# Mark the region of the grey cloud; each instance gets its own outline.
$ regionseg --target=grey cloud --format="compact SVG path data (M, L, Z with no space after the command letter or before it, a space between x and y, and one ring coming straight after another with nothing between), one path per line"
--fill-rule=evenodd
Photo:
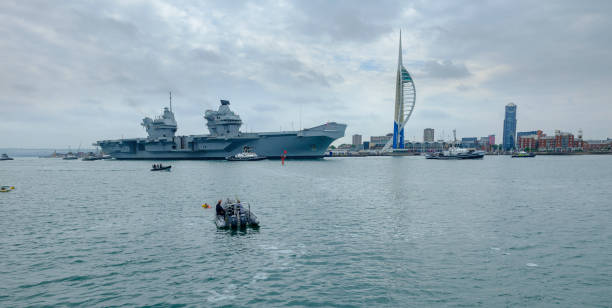
M445 111L446 110L438 109L424 108L424 109L417 111L419 112L419 116L421 116L425 118L437 120L446 119L452 118L452 115Z
M424 74L424 77L435 78L462 78L470 76L470 73L464 64L456 64L449 60L445 60L443 61L427 61L424 66L423 70Z
M463 92L468 91L473 89L475 87L464 85L466 84L460 84L460 85L456 87L458 91L462 91Z
M401 14L401 2L397 1L367 2L361 2L357 4L353 1L299 1L295 3L296 14L291 14L289 22L291 28L311 38L323 39L333 41L349 41L362 42L373 41L384 35L397 30L397 21Z
M195 60L197 61L201 61L207 64L211 64L222 65L227 64L227 59L222 53L212 50L201 48L196 48L191 51Z
M553 129L574 122L595 138L612 136L612 130L605 120L611 117L608 86L612 81L612 39L610 35L612 3L607 1L535 3L530 1L490 2L312 1L285 2L259 1L194 2L161 0L155 2L15 1L7 0L0 3L0 95L2 147L55 143L62 146L104 138L144 134L139 124L142 115L155 116L167 102L168 91L172 90L180 133L192 134L204 132L201 113L208 108L216 108L220 98L230 99L235 110L249 121L249 129L278 130L277 119L297 119L301 105L304 124L328 120L343 121L349 124L348 134L358 131L366 135L388 133L393 100L398 28L404 31L404 62L417 84L417 106L408 127L455 127L466 135L500 134L504 103L515 101L519 106L519 127ZM544 119L526 115L539 112L551 114ZM263 114L264 109L276 106L273 114ZM60 134L69 129L73 135ZM566 97L576 98L570 104Z

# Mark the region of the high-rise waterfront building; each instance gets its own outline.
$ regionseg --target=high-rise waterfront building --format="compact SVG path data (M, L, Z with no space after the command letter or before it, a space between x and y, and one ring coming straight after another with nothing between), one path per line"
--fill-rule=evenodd
M423 138L424 142L433 142L434 140L434 129L432 128L425 128L424 131L424 136Z
M354 134L352 137L352 144L354 148L359 148L362 144L362 135L358 134Z
M503 130L503 150L508 151L513 150L515 147L517 118L516 117L517 106L513 103L509 103L505 108L505 116Z

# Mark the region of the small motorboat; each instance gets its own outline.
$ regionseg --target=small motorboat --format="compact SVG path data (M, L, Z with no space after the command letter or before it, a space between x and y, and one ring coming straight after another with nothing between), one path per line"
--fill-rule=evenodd
M0 157L0 161L7 160L14 160L14 159L10 157L6 154L2 154Z
M0 192L9 192L15 189L15 187L13 186L0 186Z
M255 214L251 212L250 208L250 204L247 203L246 206L239 201L234 201L228 200L222 204L224 211L224 215L215 215L215 223L218 228L223 229L242 229L248 227L259 227L259 221Z
M260 156L253 152L252 151L250 147L245 146L242 153L240 153L230 156L226 157L226 160L231 161L252 161L263 160L267 158L264 156Z
M158 165L154 165L154 167L150 170L153 171L170 171L171 167L172 167L171 165L167 166L164 166L160 164Z
M514 158L532 157L535 157L536 155L535 153L531 152L519 151L521 152L517 152L513 153L511 157Z

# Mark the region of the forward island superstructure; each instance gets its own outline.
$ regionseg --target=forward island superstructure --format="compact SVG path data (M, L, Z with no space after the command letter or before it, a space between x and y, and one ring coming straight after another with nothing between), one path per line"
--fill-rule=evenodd
M335 140L344 136L347 125L334 122L330 122L317 126L296 131L249 133L239 131L242 123L239 116L230 110L230 101L221 99L221 104L217 111L207 110L204 115L210 135L200 135L176 136L177 124L172 109L164 108L162 115L156 119L144 118L141 124L146 130L149 137L141 138L106 140L97 141L94 145L99 146L103 152L117 159L221 159L241 153L246 146L259 155L271 158L279 158L283 155L288 158L320 158L324 156L329 145Z

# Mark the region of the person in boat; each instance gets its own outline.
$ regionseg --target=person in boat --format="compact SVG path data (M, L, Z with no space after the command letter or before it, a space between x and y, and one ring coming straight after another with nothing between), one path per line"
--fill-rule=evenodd
M216 214L219 216L223 216L225 215L225 211L221 205L222 201L223 200L218 200L217 204L216 205Z

